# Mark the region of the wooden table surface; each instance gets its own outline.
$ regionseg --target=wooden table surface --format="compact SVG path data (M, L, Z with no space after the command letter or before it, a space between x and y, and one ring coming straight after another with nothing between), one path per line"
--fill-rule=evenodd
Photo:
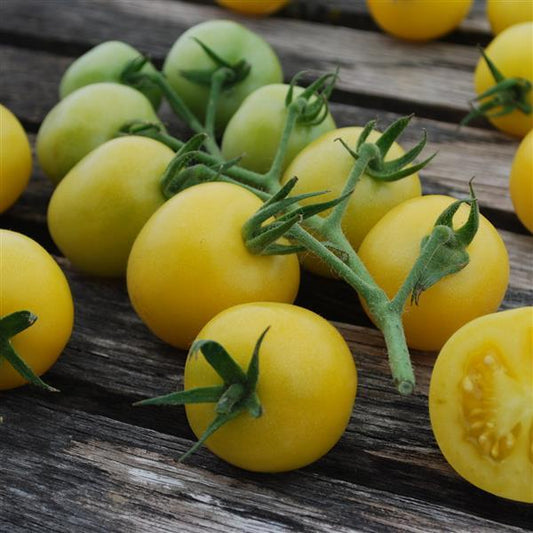
M413 353L418 383L416 393L403 399L392 388L382 337L369 324L351 290L341 283L305 275L297 302L333 320L350 345L358 367L360 389L347 432L328 455L306 468L282 475L257 475L228 466L204 449L179 466L175 461L194 439L181 408L131 408L131 402L180 387L185 355L157 340L138 319L129 304L124 282L90 278L74 271L53 245L46 227L46 207L53 188L36 165L29 188L16 205L0 218L0 226L28 234L54 254L67 275L75 298L76 320L73 336L62 357L45 378L63 392L51 396L28 387L0 394L0 457L0 531L8 533L33 531L94 532L136 531L161 532L236 531L251 532L320 531L523 531L533 528L533 507L494 497L471 486L454 472L437 449L429 423L427 400L428 385L435 354ZM499 133L483 121L458 131L456 122L466 114L472 93L472 73L479 54L474 44L491 40L480 3L458 31L440 41L419 45L400 42L378 32L361 3L353 0L298 0L281 15L267 19L245 19L203 2L160 0L0 0L0 101L18 116L34 141L40 122L57 101L60 76L73 59L100 42L113 39L124 40L151 56L159 67L171 45L184 30L199 22L220 17L238 20L267 39L280 55L287 80L302 68L319 74L341 66L341 77L330 106L339 126L360 125L377 116L382 126L398 116L415 112L417 116L402 142L408 147L426 128L430 141L427 153L437 150L439 155L422 174L424 192L466 195L468 180L474 175L482 210L498 228L508 248L512 266L510 285L502 308L532 305L533 240L514 215L508 192L508 176L517 141ZM164 107L162 116L176 136L188 135Z

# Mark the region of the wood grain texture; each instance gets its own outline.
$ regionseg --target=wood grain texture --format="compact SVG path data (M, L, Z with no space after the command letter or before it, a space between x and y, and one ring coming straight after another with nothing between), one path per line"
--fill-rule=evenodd
M496 131L474 128L457 129L455 125L425 118L415 118L400 141L407 148L419 140L423 130L427 130L429 141L424 154L438 153L437 157L421 174L425 192L447 194L454 196L465 196L468 190L468 181L475 176L476 192L483 207L504 212L509 216L503 223L516 231L524 231L516 218L509 195L508 180L511 164L518 142ZM31 51L9 46L0 46L0 58L5 78L0 89L0 99L34 132L48 112L58 101L57 88L63 72L74 59L46 52ZM350 103L333 103L330 109L339 127L364 124L369 120L377 118L382 129L401 115L362 106L355 97ZM161 113L162 118L176 136L185 138L189 133L164 106ZM35 78L43 81L38 84L32 83ZM19 91L16 87L26 87L26 91Z
M3 461L0 497L3 523L12 532L45 531L85 531L222 532L226 531L278 533L290 531L330 532L367 531L405 531L418 532L470 530L501 531L501 524L420 500L362 487L356 482L333 481L308 469L284 475L255 475L239 471L212 458L206 450L200 451L194 460L187 464L176 464L174 459L189 447L188 441L75 410L58 408L46 400L19 398L2 403L2 410L14 423L2 437L2 449L8 453ZM24 489L15 488L21 475L27 476ZM506 526L505 531L522 531L522 528Z
M351 289L344 284L305 274L297 301L333 320L353 352L359 375L358 397L346 432L336 447L320 461L299 471L281 475L258 475L242 471L220 461L204 449L182 466L174 461L194 440L182 408L132 408L132 402L181 387L185 354L162 343L149 332L132 310L123 281L90 278L73 270L66 259L57 257L72 287L76 308L75 330L69 345L46 379L63 391L51 396L27 387L0 394L0 455L0 532L195 532L378 531L531 531L533 508L486 494L461 479L446 462L435 443L428 418L427 393L435 354L413 352L417 381L416 394L401 399L392 387L382 335L371 327ZM512 211L507 190L507 175L517 142L491 130L477 127L456 131L454 122L465 111L452 102L460 92L468 92L466 81L476 56L474 47L461 45L477 34L487 37L487 27L463 24L463 28L442 42L416 47L397 42L373 30L367 15L357 0L296 0L289 12L278 18L262 20L236 18L264 35L280 53L288 76L306 65L322 73L341 58L347 72L331 108L340 126L361 124L376 116L384 126L404 112L421 111L402 142L408 148L426 128L431 142L426 150L440 153L422 177L425 192L463 195L473 174L483 210L498 226L511 259L511 283L502 308L531 305L533 286L533 237L523 230ZM232 16L218 8L176 0L71 0L68 7L60 0L0 1L0 101L21 117L25 126L35 134L47 111L56 103L59 79L74 57L104 39L123 39L152 54L160 65L169 46L188 26L208 18ZM13 209L0 216L0 227L23 231L57 254L46 227L46 207L53 188L37 167L28 189ZM446 100L444 87L415 87L434 75L440 80L449 75L455 96ZM164 108L161 115L175 134L183 138L189 134ZM388 86L393 75L406 94ZM294 15L322 23L289 20ZM335 12L345 19L336 27Z
M211 458L204 452L191 460L190 465L220 472L238 480L266 486L280 498L309 498L320 501L328 493L328 505L334 505L335 499L346 502L346 485L370 494L375 491L387 493L381 504L386 507L397 497L416 500L423 518L425 505L451 513L450 524L456 521L455 513L473 515L476 522L483 519L526 528L533 508L502 500L471 487L452 471L438 451L431 432L427 409L427 393L434 354L413 353L418 382L416 395L400 399L391 384L384 345L379 332L364 327L337 324L353 353L357 364L359 377L358 398L346 433L334 450L320 461L304 469L305 475L326 479L330 487L324 493L313 484L305 493L299 483L300 473L266 477L242 472ZM65 417L77 416L76 410L137 427L139 436L148 428L161 434L153 443L155 447L176 437L190 445L192 437L181 408L131 408L132 401L170 391L180 386L185 354L162 343L146 330L132 310L122 282L89 279L69 270L63 259L61 263L67 273L76 303L76 324L73 336L61 359L47 375L47 380L61 389L61 394L47 396L28 388L10 392L1 402L0 411L4 416L4 423L0 428L0 447L4 457L12 456L21 437L8 438L25 417L24 401L46 402L53 411L67 411ZM47 437L40 423L33 421L39 427L28 431L23 424L22 432L44 452L71 433L71 429L49 430L58 437ZM85 450L85 461L98 464L107 452L92 450L90 443ZM96 447L104 429L97 423L84 430ZM34 498L47 498L45 487L41 484L29 489ZM54 454L49 460L62 472L65 464L63 456ZM360 497L349 498L347 516L356 511ZM419 529L439 530L444 525L424 523ZM228 492L234 491L235 480L225 485ZM164 453L173 459L179 452L175 451ZM143 456L140 451L133 449L131 455ZM374 512L369 514L369 520L378 520ZM87 477L87 483L93 483L95 475ZM64 482L59 473L58 487ZM131 493L129 486L123 493Z
M290 77L303 68L330 72L340 65L341 77L337 87L348 94L358 94L376 101L394 101L397 107L436 113L441 117L456 121L468 112L468 101L473 97L472 74L479 55L475 47L439 42L416 44L399 41L380 33L294 20L260 19L243 18L217 7L203 6L172 0L93 0L89 3L82 0L69 1L69 9L53 8L60 0L49 0L44 3L39 0L4 0L1 7L3 15L0 19L0 32L8 33L10 37L29 37L40 42L44 34L56 51L67 49L64 44L88 47L109 39L123 40L157 58L163 58L177 37L187 28L204 20L223 17L237 20L266 37L280 55L286 76Z

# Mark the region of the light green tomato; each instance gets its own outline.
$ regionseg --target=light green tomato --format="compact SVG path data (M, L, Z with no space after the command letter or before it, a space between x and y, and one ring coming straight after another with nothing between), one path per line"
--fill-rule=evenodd
M96 46L75 60L64 73L60 83L59 91L61 99L76 90L87 85L102 82L111 82L120 83L120 75L125 66L132 60L141 55L137 50L126 43L118 41L107 41ZM151 102L154 108L158 110L161 100L161 92L157 87L147 83L138 88ZM142 72L157 72L154 67L149 63L143 67Z
M269 44L260 37L243 26L229 20L212 20L194 26L180 36L173 46L166 58L163 70L170 84L200 120L204 121L209 94L209 88L190 81L181 74L182 71L214 69L215 64L195 40L198 39L210 48L220 57L229 63L234 64L243 59L250 64L251 70L245 79L222 91L217 109L217 129L221 131L247 96L261 86L282 81L283 73L277 56Z
M80 270L89 274L101 276L121 276L125 274L130 249L137 235L149 218L165 201L160 188L160 178L174 155L173 151L163 144L148 138L131 136L114 139L98 147L78 163L65 177L53 193L48 210L48 224L52 238L64 255Z
M287 115L285 101L289 85L285 84L271 84L263 87L254 92L246 99L230 121L225 131L222 142L222 155L228 160L241 156L240 165L246 168L263 174L269 170L278 149ZM328 113L326 117L320 124L311 126L296 124L290 136L286 155L283 165L283 170L287 167L299 152L315 139L336 127L333 117ZM294 87L294 94L295 98L305 90L300 87Z
M73 166L96 147L113 138L124 124L137 120L160 123L150 102L138 91L127 86L113 83L97 83L80 88L61 101L48 113L41 126L37 135L36 150L40 166L49 178L57 184Z

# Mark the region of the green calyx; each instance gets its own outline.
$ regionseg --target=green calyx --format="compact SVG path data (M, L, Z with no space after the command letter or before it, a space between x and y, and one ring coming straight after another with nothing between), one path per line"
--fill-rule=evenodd
M26 380L30 383L36 386L51 392L58 392L58 390L48 385L35 374L34 372L15 350L11 342L11 338L32 326L37 321L37 316L26 310L21 310L0 318L0 367L4 359Z
M509 114L516 110L528 115L532 113L532 107L527 98L531 91L532 87L532 83L528 80L520 77L510 78L506 78L480 47L480 52L488 67L495 82L493 86L486 91L474 98L471 104L473 107L472 111L461 121L460 125L465 125L475 118L482 116L489 118L495 118ZM475 106L474 102L479 102L479 105Z
M334 73L330 73L323 76L318 79L306 88L302 93L295 97L294 90L297 82L306 71L298 72L291 80L285 101L285 105L288 109L291 106L297 108L297 114L296 123L311 127L322 123L327 118L329 111L328 101L338 78L338 70Z
M222 89L228 89L244 80L249 74L251 70L251 66L246 60L242 59L232 64L228 62L215 53L212 49L196 37L193 38L213 62L215 66L211 69L202 69L181 70L180 74L189 81L202 86L211 87L216 76L221 77L220 82Z
M391 161L385 161L385 158L393 144L403 132L413 117L412 115L399 118L387 128L375 143L367 142L368 137L375 128L376 121L371 121L366 124L359 138L355 149L351 149L342 139L338 139L356 161L364 156L366 164L364 172L374 180L386 182L396 181L411 175L422 169L437 155L435 153L420 163L412 164L424 148L427 142L427 135L425 131L421 140L411 149L403 155Z
M282 236L291 237L291 229L297 224L337 205L351 195L352 190L331 201L316 203L304 206L297 205L302 200L322 195L329 191L324 191L309 193L288 197L297 182L297 178L293 177L288 182L263 204L260 208L244 225L242 231L243 239L248 250L253 254L266 255L281 255L302 252L306 248L299 246L281 244L277 242ZM275 217L273 221L265 224L271 217Z
M267 327L259 337L254 348L252 356L246 372L240 367L222 345L212 340L198 340L192 346L189 353L190 358L201 352L209 364L223 380L223 385L191 389L141 401L134 404L135 406L148 405L180 405L204 403L216 403L215 412L215 417L206 429L196 444L180 457L180 462L196 451L211 435L229 421L246 412L254 418L262 416L262 408L256 391L259 374L259 351L264 338L270 327Z
M417 265L415 282L412 289L411 302L418 304L421 293L429 288L446 276L462 270L469 262L469 256L466 249L477 233L479 225L479 205L470 182L470 198L453 202L438 218L431 233L422 240L420 258L420 264ZM453 217L463 203L467 204L471 207L466 223L457 230L453 228Z

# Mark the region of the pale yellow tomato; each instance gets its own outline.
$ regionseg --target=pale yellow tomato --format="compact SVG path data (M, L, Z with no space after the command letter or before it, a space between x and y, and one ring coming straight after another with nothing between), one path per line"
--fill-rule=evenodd
M505 78L521 78L533 84L533 21L511 26L495 37L484 52ZM499 117L491 117L490 113L497 113L502 110L497 107L488 113L487 117L493 125L502 131L520 137L525 136L533 127L533 113L525 113L518 109ZM493 87L496 83L485 60L481 57L475 70L474 81L476 93L479 95ZM531 89L525 98L527 104L532 105Z
M0 318L19 311L29 311L38 317L34 324L11 339L12 345L22 359L30 366L34 373L40 376L53 365L63 350L70 337L73 325L73 303L68 283L62 271L52 257L38 244L27 236L0 228ZM26 383L25 379L4 359L0 363L0 390L12 389Z
M510 176L510 193L516 214L523 224L533 233L533 129L522 141L515 155Z
M268 15L277 11L288 4L289 0L216 0L219 5L226 7L240 13L251 15Z
M493 32L496 36L505 29L516 24L529 21L533 21L533 0L487 0L486 8L488 18Z
M357 374L352 355L343 337L329 322L311 311L291 305L278 303L250 303L230 308L213 318L199 333L198 338L214 340L222 345L242 369L246 371L258 338L266 328L271 327L265 336L259 352L259 376L256 390L263 413L255 419L246 411L222 427L206 440L206 446L215 454L230 463L248 470L264 472L279 472L300 468L318 459L330 450L342 435L350 418L357 388ZM222 381L202 355L197 353L188 357L184 375L184 389L220 385ZM187 418L194 432L199 438L216 415L214 403L186 405Z
M125 275L129 253L135 239L147 220L165 201L160 185L162 175L175 154L172 150L162 143L145 137L128 136L111 140L97 147L73 167L55 189L48 208L48 226L53 239L63 254L81 271L92 275L116 277Z
M424 41L437 38L450 32L457 27L469 11L473 0L367 0L367 5L374 20L382 29L393 36L412 41Z
M533 503L533 307L524 307L480 317L465 325L448 340L436 360L431 379L429 401L431 423L438 445L450 465L465 479L476 486L495 495L527 503Z
M296 296L299 284L299 263L296 255L255 255L248 251L242 237L242 225L262 206L262 201L252 193L237 185L218 182L209 182L189 188L170 199L150 218L136 239L129 258L127 272L128 291L133 305L140 317L157 336L176 347L187 348L204 325L218 313L237 304L258 301L275 301L292 303Z
M26 188L31 174L32 166L32 157L30 145L26 134L22 126L16 117L7 108L0 104L0 213L2 213L12 206Z
M321 201L332 200L340 195L347 179L355 163L354 159L342 144L334 139L342 138L348 146L354 147L363 129L359 127L348 127L327 132L311 143L299 153L286 170L283 177L283 183L295 176L299 179L292 194L299 194L320 191L330 191L326 194L302 201L303 205ZM357 249L368 232L390 209L406 200L421 195L421 186L417 173L400 180L391 182L380 182L365 174L362 175L350 199L342 221L343 230L353 248ZM330 268L311 254L305 252L302 256L302 262L306 269L326 277L336 277ZM388 161L402 156L405 152L395 141L384 160ZM373 130L367 140L374 143L382 134ZM322 216L329 214L327 210Z
M505 246L497 231L487 219L481 216L477 233L466 250L469 255L469 263L459 272L446 276L421 294L418 304L407 302L402 317L407 342L410 347L423 350L439 350L450 336L463 325L476 317L497 311L505 293L509 277L509 261ZM359 255L378 285L392 298L407 276L419 255L422 239L431 232L438 217L455 199L446 196L430 195L406 201L390 211L372 228L359 248ZM454 217L454 227L460 227L467 220L469 209L463 204Z

